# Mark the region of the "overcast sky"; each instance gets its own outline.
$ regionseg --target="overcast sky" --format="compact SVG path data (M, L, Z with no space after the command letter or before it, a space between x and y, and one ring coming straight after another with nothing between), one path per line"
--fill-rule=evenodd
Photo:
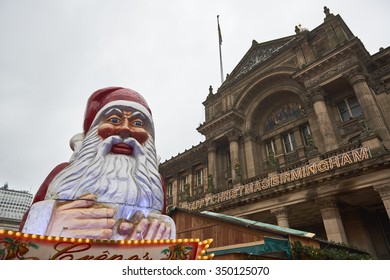
M295 34L294 28L297 23L310 30L321 24L324 18L323 7L328 6L333 14L340 14L352 31L364 44L371 55L390 44L390 1L386 0L271 1L253 0L190 0L144 0L0 0L0 187L7 181L11 189L31 191L34 195L44 179L55 165L69 160L72 152L69 146L70 137L81 132L86 101L92 92L105 86L120 86L134 89L143 95L152 109L156 131L156 146L162 162L200 143L205 138L195 130L204 120L204 108L202 104L206 97L211 84L216 92L220 84L217 20L219 14L223 40L222 49L224 75L231 72L250 47L253 39L260 43Z

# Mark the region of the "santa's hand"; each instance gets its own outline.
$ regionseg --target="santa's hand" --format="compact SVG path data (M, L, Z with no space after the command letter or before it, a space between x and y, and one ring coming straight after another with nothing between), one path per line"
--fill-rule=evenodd
M48 227L45 235L83 238L108 239L112 236L115 219L113 219L114 213L114 209L100 205L96 205L95 201L96 197L91 194L87 194L74 201L68 202L58 202L53 211Z
M127 240L148 240L171 239L172 227L171 223L167 223L164 219L160 219L165 215L151 215L145 218L142 212L138 211L134 215L130 221L122 221L119 225L118 229L118 233L125 236Z

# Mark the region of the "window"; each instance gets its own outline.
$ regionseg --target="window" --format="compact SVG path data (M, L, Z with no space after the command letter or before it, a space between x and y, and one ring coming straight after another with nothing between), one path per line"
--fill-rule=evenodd
M296 146L295 139L293 132L288 132L290 133L285 134L282 136L284 147L285 153L289 153L294 151Z
M173 193L173 186L172 182L169 182L167 188L167 197L172 197Z
M179 199L180 201L184 201L188 199L190 197L191 193L190 185L189 180L189 176L187 175L185 175L181 177L179 183L179 191L180 189L178 196L179 194Z
M183 193L185 192L185 186L188 182L188 177L187 175L182 177L181 176L180 183L180 192Z
M312 137L309 125L307 124L306 124L302 126L301 125L300 129L303 141L305 146L309 146L311 144L310 142L312 141Z
M203 169L201 169L197 171L195 177L196 175L196 181L195 183L197 187L199 186L203 186L204 182L203 181Z
M266 157L268 158L272 156L273 158L276 154L276 147L274 141L275 140L269 140L271 141L267 141L266 144L265 149L266 147Z
M352 118L358 117L363 114L360 105L357 100L356 96L352 96L339 101L336 105L337 107L341 118L344 123Z

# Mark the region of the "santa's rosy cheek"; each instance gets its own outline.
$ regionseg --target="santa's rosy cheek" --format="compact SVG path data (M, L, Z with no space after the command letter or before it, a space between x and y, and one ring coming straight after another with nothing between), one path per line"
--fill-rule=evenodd
M115 129L112 125L108 124L102 124L98 129L97 134L98 132L98 135L104 139L105 139L114 134L115 133Z
M140 144L142 144L148 139L148 135L145 131L139 132L136 131L135 133L134 131L132 137L137 140Z

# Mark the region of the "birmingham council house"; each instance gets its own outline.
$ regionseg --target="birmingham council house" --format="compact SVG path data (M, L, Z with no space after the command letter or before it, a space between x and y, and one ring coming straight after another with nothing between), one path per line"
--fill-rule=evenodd
M253 41L249 49L216 92L211 86L205 94L205 121L196 129L205 137L204 141L162 163L160 169L166 188L168 210L179 209L193 213L216 213L222 215L313 233L319 238L336 243L342 243L362 249L379 259L390 259L390 47L382 48L372 56L339 15L334 15L325 8L325 17L322 23L311 31L297 26L293 35L261 43ZM218 237L210 233L215 242L221 242ZM178 222L178 238L182 228Z

